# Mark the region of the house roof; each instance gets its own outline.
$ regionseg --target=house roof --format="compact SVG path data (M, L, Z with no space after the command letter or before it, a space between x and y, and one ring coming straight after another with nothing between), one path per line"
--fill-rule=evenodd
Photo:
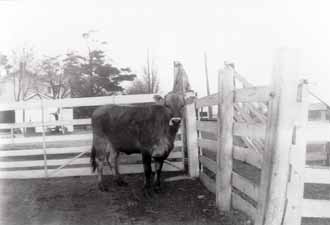
M51 97L41 93L35 93L31 94L32 95L26 97L24 100L24 101L28 101L32 99L37 99L35 98L40 99L40 98L45 99L52 99Z

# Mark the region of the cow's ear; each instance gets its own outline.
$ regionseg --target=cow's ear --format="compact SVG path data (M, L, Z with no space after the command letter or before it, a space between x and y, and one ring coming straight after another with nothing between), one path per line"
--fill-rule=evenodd
M185 99L185 104L190 104L195 103L193 102L197 99L196 98L195 96L191 96Z
M163 97L162 97L159 95L154 95L153 98L155 100L156 104L163 105L164 105L164 101L165 102Z

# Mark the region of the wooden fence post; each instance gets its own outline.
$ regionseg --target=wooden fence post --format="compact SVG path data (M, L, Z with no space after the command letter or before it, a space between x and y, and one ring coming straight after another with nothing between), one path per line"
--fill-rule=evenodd
M326 158L326 166L330 166L330 142L326 142L325 146Z
M42 130L42 147L43 151L44 167L45 177L48 177L48 173L47 158L46 141L46 133L45 135L46 130L45 126L44 111L44 104L43 100L39 95L41 106L41 110Z
M289 156L290 150L292 146L292 142L298 107L297 101L298 87L298 68L299 62L298 51L284 49L280 49L275 56L275 60L273 70L273 81L272 85L273 95L273 99L270 103L269 107L265 145L263 160L259 198L257 209L257 217L255 223L257 225L268 225L281 224L285 216L287 198L287 192L290 164Z
M199 163L198 146L197 141L198 137L197 136L197 128L196 115L195 104L187 104L185 108L185 134L187 146L188 160L188 168L190 177L198 177L199 175ZM186 97L194 96L194 92L186 92Z
M305 129L308 118L308 110L307 93L304 81L298 85L298 108L296 124L295 129L295 134L293 138L293 145L290 152L290 169L289 173L290 178L288 183L286 211L284 216L283 225L301 225L301 218L302 204L304 192L304 173L306 158L306 139L304 133L305 133L304 128Z
M217 152L216 189L216 203L219 209L223 211L229 211L231 207L231 186L232 164L232 158L233 138L232 134L233 126L234 109L233 104L233 94L234 84L233 86L234 71L230 68L226 68L219 71L219 79L218 83L219 93L218 97L219 101L218 108L218 143Z

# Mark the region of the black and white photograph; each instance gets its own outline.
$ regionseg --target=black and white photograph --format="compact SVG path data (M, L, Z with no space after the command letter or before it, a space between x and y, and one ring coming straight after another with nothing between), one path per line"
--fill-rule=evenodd
M325 0L182 0L178 1L144 0L0 0L0 225L330 225L330 63L330 2Z

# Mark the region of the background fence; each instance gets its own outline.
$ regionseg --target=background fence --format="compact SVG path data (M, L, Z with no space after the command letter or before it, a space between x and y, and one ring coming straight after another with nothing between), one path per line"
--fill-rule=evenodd
M10 130L10 135L5 135L0 140L1 147L0 154L0 178L29 178L52 177L91 175L89 156L92 141L91 124L90 118L80 119L52 121L45 121L42 117L40 122L30 122L17 124L11 123L4 123L0 124L0 129L5 130ZM124 96L118 96L64 99L56 100L45 100L4 104L0 104L0 111L31 109L40 109L42 112L46 107L57 108L70 108L92 106L97 106L107 104L144 104L153 102L153 95L128 95ZM175 147L164 165L164 171L176 171L184 169L184 159L183 136L182 129L179 130L175 143ZM122 173L139 173L143 171L142 159L140 155L136 154L129 155L121 154L119 170ZM27 137L20 134L16 134L13 130L30 127L43 127L43 134L37 134ZM63 126L65 125L72 125L75 127L74 132L63 134L46 131L48 126ZM112 173L107 166L105 173Z

